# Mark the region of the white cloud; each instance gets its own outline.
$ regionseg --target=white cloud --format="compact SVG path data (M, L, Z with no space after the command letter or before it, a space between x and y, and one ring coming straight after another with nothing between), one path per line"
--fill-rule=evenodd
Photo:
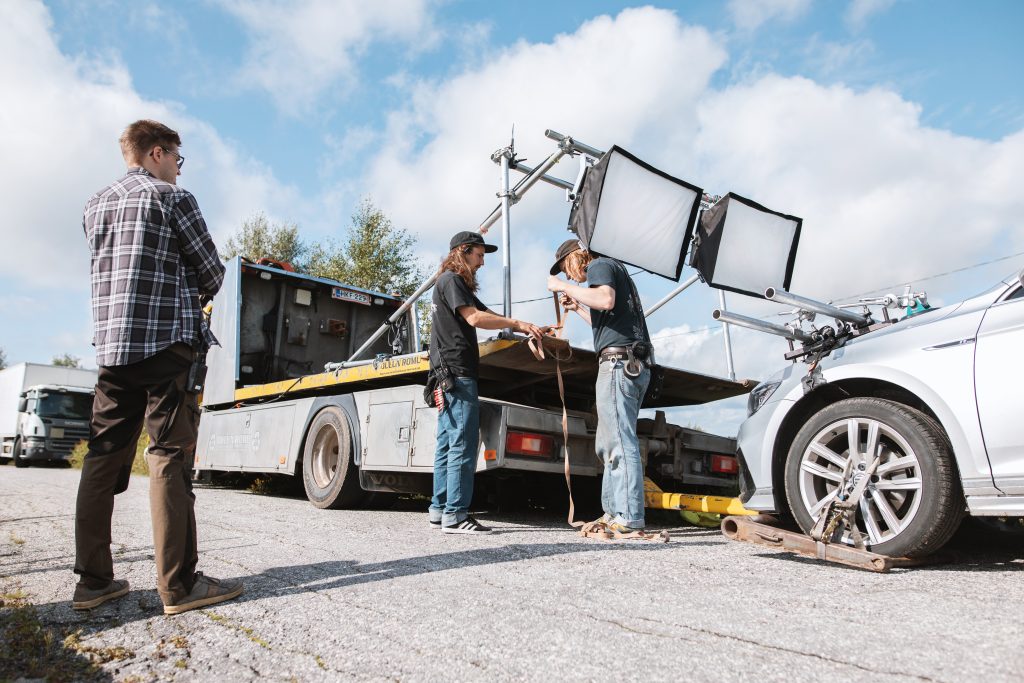
M240 154L209 125L186 114L175 103L144 100L134 89L127 68L114 56L88 61L63 55L55 43L50 14L41 3L0 3L0 84L7 106L0 108L0 149L4 149L4 162L0 167L0 201L5 215L0 231L6 252L18 256L7 260L0 282L12 296L6 300L13 306L29 291L35 301L32 314L19 320L50 320L62 328L84 329L89 319L89 257L82 230L82 210L89 196L124 172L117 140L125 125L139 118L156 118L179 130L188 161L178 182L195 194L218 244L258 207L277 215L296 202L296 190L280 185L268 169ZM29 325L13 325L4 331L4 345L19 354L42 353L39 334ZM88 339L78 332L67 338L54 332L49 343L67 344L73 353L89 357ZM25 360L49 360L30 356Z
M844 18L847 25L851 30L858 31L864 27L871 16L884 12L889 9L897 0L851 0L845 14Z
M857 92L842 86L824 87L806 79L769 76L748 85L739 85L704 97L699 108L698 165L709 184L741 193L774 208L805 218L792 289L815 298L844 296L903 280L914 279L983 260L998 243L1021 246L1024 240L1015 227L1024 205L1017 178L1024 174L1024 131L992 143L926 127L920 122L920 107L885 89Z
M390 143L371 163L367 181L371 192L396 223L440 242L456 230L475 227L496 204L498 169L489 159L489 152L507 143L514 123L519 153L533 166L556 148L541 134L549 127L594 145L609 146L614 142L672 168L690 168L688 146L680 141L693 138L695 106L712 73L724 63L726 54L705 29L684 26L673 12L646 8L624 11L615 18L604 16L585 22L575 33L558 35L551 43L518 43L444 82L419 82L412 87L407 107L390 114L384 138ZM560 191L538 186L513 214L514 231L546 240L552 248L564 237L564 203ZM575 178L576 162L564 161L556 174Z
M753 31L766 22L777 19L784 21L791 21L805 14L811 5L811 0L729 0L728 11L736 26L742 31Z
M172 103L147 101L134 91L128 72L119 61L80 62L61 54L54 41L49 14L40 3L3 4L0 14L0 84L11 105L0 110L0 143L6 162L0 166L0 185L6 217L2 228L5 247L20 256L6 264L5 276L22 278L28 284L88 288L88 257L81 226L82 208L91 194L124 172L117 140L125 124L140 118L156 118L179 130L188 161L178 182L195 193L213 233L224 236L255 208L253 198L272 211L289 203L295 191L281 186L268 170L241 156L210 126L187 115Z
M221 6L241 21L249 34L249 52L239 77L242 86L263 89L272 97L281 110L294 115L308 112L324 92L333 88L348 92L357 80L357 58L371 44L398 41L414 51L429 46L440 37L432 24L428 0L376 0L372 2L357 0L221 0Z

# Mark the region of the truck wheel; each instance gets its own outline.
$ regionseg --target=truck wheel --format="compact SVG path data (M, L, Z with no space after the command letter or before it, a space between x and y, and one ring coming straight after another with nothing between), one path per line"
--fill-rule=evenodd
M16 437L13 444L12 451L12 455L15 467L22 468L29 467L30 461L21 455L21 437Z
M934 552L944 545L957 529L964 510L964 501L954 464L951 447L940 425L925 414L901 404L877 398L851 398L833 404L813 415L797 434L788 454L785 470L785 487L789 505L797 522L804 532L809 532L820 514L840 492L844 469L848 467L853 474L846 479L847 486L856 483L859 464L869 467L875 455L880 455L880 462L859 503L855 521L869 549L874 552L895 557L920 557ZM841 541L848 544L854 543L847 532Z
M352 458L352 440L348 420L342 410L334 406L325 408L316 415L307 432L303 454L303 480L307 497L314 506L323 509L349 508L357 505L364 496L358 480L358 472Z

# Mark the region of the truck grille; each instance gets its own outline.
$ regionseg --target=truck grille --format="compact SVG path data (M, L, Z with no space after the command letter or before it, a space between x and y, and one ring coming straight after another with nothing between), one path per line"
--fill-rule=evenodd
M61 438L49 440L50 448L53 453L62 455L70 453L79 442L89 438L89 432L88 428L65 428L64 436Z

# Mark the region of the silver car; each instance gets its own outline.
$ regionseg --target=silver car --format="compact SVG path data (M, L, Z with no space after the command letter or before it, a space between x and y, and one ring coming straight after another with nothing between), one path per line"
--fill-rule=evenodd
M1006 517L1024 516L1024 417L1015 398L1017 389L1024 388L1024 271L963 302L929 310L852 338L815 362L795 362L755 388L749 397L748 416L738 435L742 498L746 508L790 516L809 534L820 514L864 476L870 479L856 506L856 526L870 550L891 556L922 557L940 548L954 533L965 512L973 516Z

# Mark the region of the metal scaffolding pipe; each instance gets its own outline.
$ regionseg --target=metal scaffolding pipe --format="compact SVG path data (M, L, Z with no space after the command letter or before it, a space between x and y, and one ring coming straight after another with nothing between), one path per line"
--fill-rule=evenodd
M731 336L728 323L724 322L722 323L727 366L729 380L735 381L736 377L732 353ZM726 310L725 290L719 290L720 307L722 311Z
M713 319L721 322L744 327L779 336L804 343L811 342L812 338L806 333L801 330L792 328L729 312L717 308L712 314Z
M545 136L558 142L560 146L566 148L566 151L581 152L595 158L600 158L605 152L580 142L569 136L563 135L551 129L545 130Z
M330 370L335 370L346 366L354 361L376 342L387 330L389 325L393 324L428 290L433 286L441 272L435 272L400 306L398 310L367 339L351 356L345 363L331 363L326 366ZM510 204L514 204L524 194L569 151L560 147L546 159L543 163L523 178L511 191ZM502 210L503 202L499 204L478 227L477 232L485 235L491 226L502 216ZM506 287L510 288L510 284L506 282Z
M571 191L574 187L573 183L562 179L545 174L539 178L540 180L559 188ZM535 169L521 162L517 162L511 168L516 171L526 174L529 174L535 171Z
M500 183L501 191L499 195L501 204L502 224L502 253L503 275L503 317L511 318L511 265L510 242L510 219L511 197L509 173L509 160L514 152L510 149L505 149L500 157ZM506 329L507 333L512 331Z
M832 317L838 320L865 326L871 322L868 317L827 304L810 299L770 286L765 292L765 298L781 304L790 305L816 313Z
M649 317L656 311L686 289L695 283L699 280L699 275L695 274L678 286L668 294L644 312L644 317Z

